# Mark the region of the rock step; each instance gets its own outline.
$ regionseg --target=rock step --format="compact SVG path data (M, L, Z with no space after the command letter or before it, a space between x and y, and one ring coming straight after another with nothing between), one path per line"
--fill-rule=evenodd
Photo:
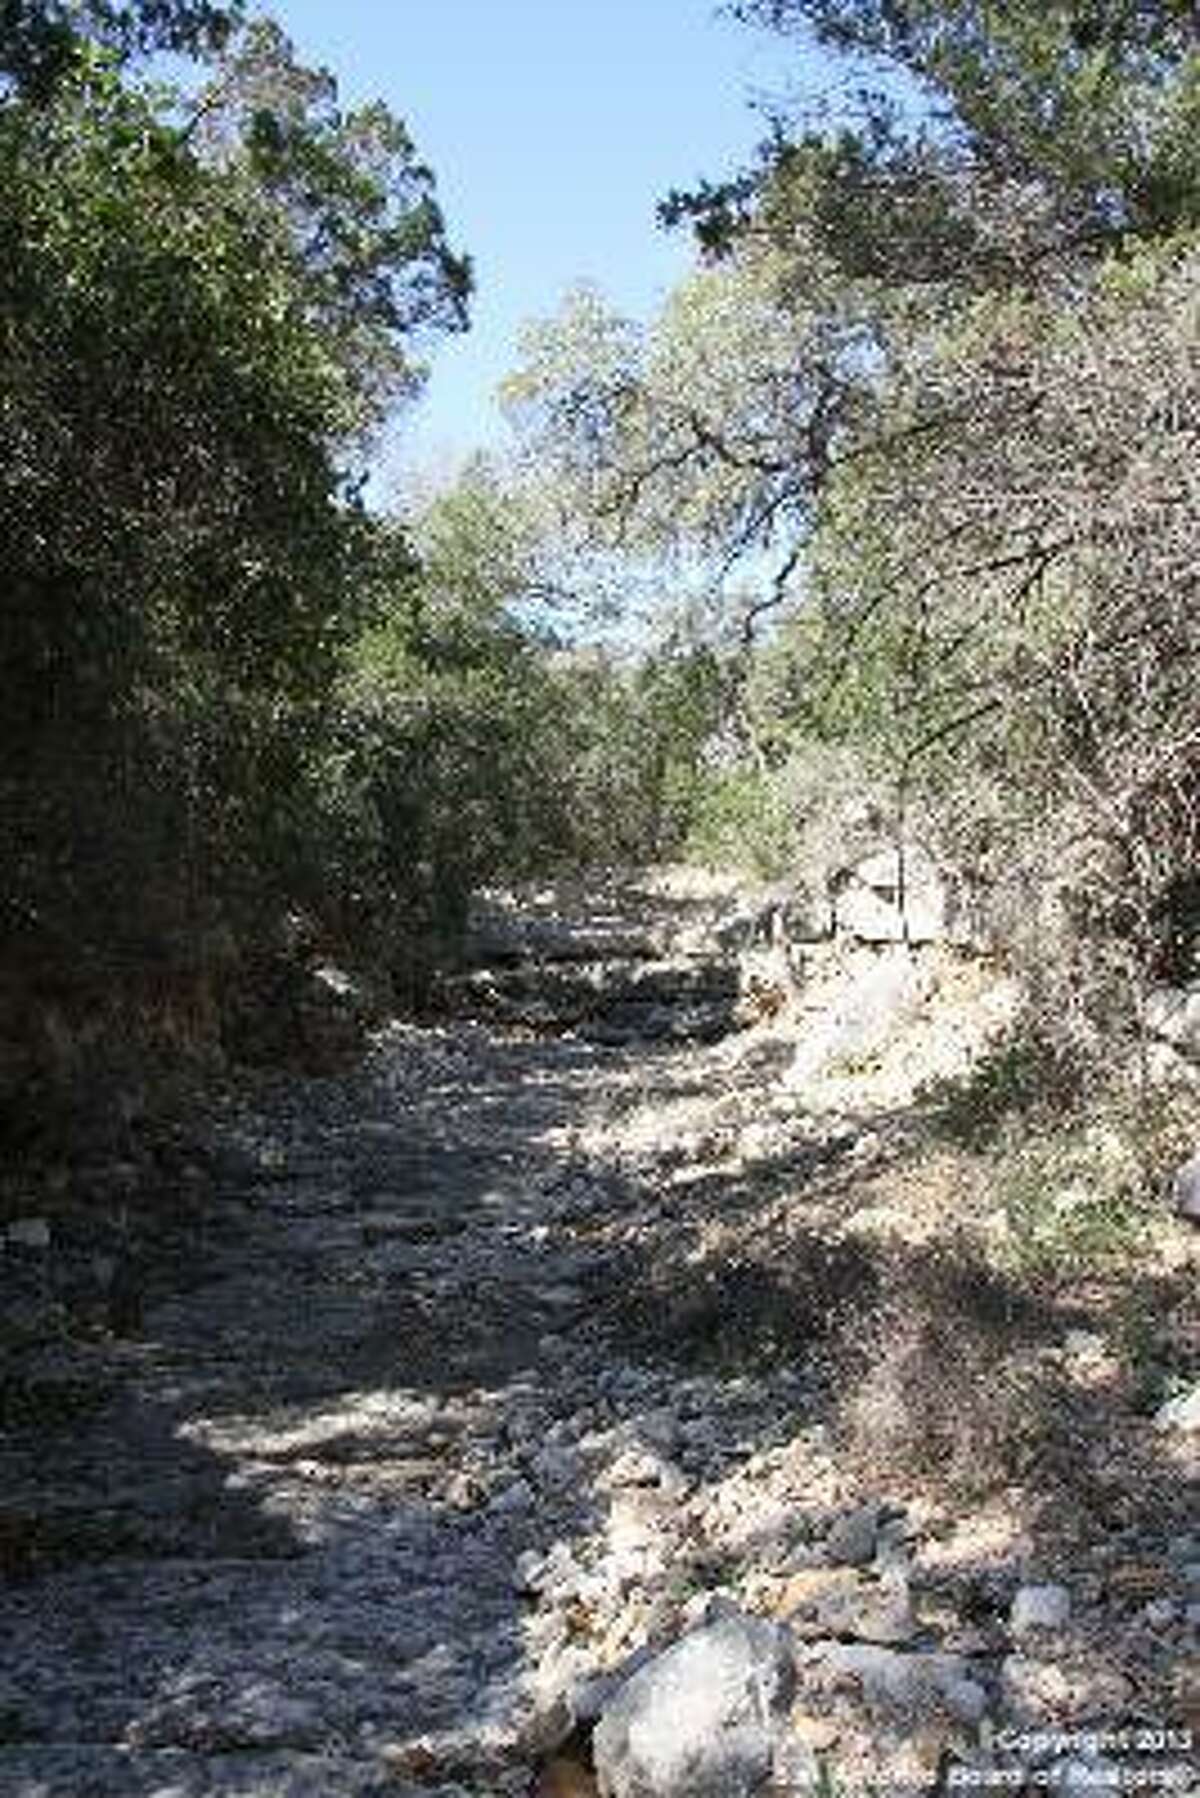
M530 962L561 964L615 960L652 960L664 955L664 937L655 931L630 926L626 920L589 920L583 923L557 919L510 919L482 921L469 931L463 954L472 967L504 967Z
M734 962L709 959L644 960L625 957L607 960L545 965L526 963L510 967L482 969L446 979L442 998L451 1012L540 1028L565 1028L601 1021L650 1039L682 1033L691 1040L721 1034L732 1026L732 1007L739 990L739 973ZM681 1007L699 1014L690 1021L662 1014Z

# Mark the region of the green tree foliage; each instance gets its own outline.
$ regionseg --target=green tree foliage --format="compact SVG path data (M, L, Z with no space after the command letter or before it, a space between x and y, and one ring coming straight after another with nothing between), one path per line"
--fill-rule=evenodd
M343 112L332 74L300 65L288 37L270 20L258 20L235 36L197 100L188 133L203 162L249 196L291 266L297 283L293 303L311 335L345 380L345 402L338 435L368 434L397 400L419 389L425 371L413 354L434 334L464 329L471 278L469 263L449 247L430 169L419 160L404 123L379 102Z
M568 828L562 842L573 861L633 865L680 854L693 828L707 781L707 758L720 731L726 708L727 675L721 660L710 648L683 640L668 643L634 658L596 649L565 654L555 667Z
M814 39L849 56L861 79L857 112L836 133L779 122L756 171L739 181L671 197L667 217L693 217L708 245L720 248L751 227L785 240L801 219L848 271L953 282L1025 278L1063 256L1093 255L1131 237L1148 237L1195 222L1200 214L1200 47L1194 7L1177 0L1077 0L1073 3L980 4L980 0L745 0L740 16Z
M419 995L438 962L453 956L470 895L480 886L593 863L636 862L678 849L690 824L702 756L720 710L720 669L711 654L678 648L633 661L593 647L563 648L530 611L544 608L541 545L516 497L481 465L427 506L405 533L394 536L391 566L378 561L367 624L346 655L331 723L317 760L315 782L322 818L311 892L314 911L333 905L337 932L389 961L402 991Z
M894 818L937 817L944 840L1005 892L1008 917L1045 924L1044 893L1076 953L1144 969L1182 939L1179 914L1196 854L1192 580L1197 504L1192 468L1200 65L1194 8L1171 4L992 6L953 0L753 0L736 11L842 51L864 84L856 111L833 128L780 121L757 166L738 181L667 201L666 217L696 226L704 260L647 331L623 323L585 293L532 335L508 396L535 466L552 471L601 543L630 557L690 556L716 581L737 566L741 595L724 613L725 638L743 641L735 706L744 758L711 787L698 836L756 833L776 861L805 828L807 773L835 748L859 766ZM755 638L754 624L769 609L781 623L773 641Z
M204 930L277 908L290 861L301 853L311 760L345 645L358 628L375 533L354 499L352 456L400 384L412 385L406 345L416 331L460 322L467 272L448 251L428 180L400 127L379 112L338 120L324 77L315 121L298 101L289 111L289 148L264 153L251 129L219 159L113 71L107 55L87 46L45 104L10 97L0 108L0 523L7 551L0 592L4 702L0 712L0 826L4 835L2 913L6 951L74 960L184 954ZM302 90L307 79L276 35L270 52Z
M931 427L898 434L887 455L865 460L843 479L827 510L817 574L825 600L821 631L809 628L809 666L836 708L857 680L857 729L886 737L897 769L910 784L939 791L970 859L1025 890L1021 902L1033 917L1035 895L1069 887L1093 925L1126 938L1143 964L1157 956L1173 889L1200 852L1193 800L1199 767L1191 683L1198 643L1192 598L1200 503L1192 471L1200 418L1196 358L1196 245L1182 240L1109 266L1098 285L1070 309L1028 296L984 301L888 394L893 414Z
M419 987L439 955L453 950L472 890L482 882L526 874L562 840L566 822L558 803L554 698L538 643L512 615L525 585L524 545L494 490L469 479L431 504L409 534L391 531L391 560L378 562L366 624L346 653L328 731L316 766L316 788L322 819L313 889L317 907L332 902L340 934L380 952L410 991Z
M223 47L243 13L241 0L217 6L206 0L136 0L136 4L116 5L107 0L0 0L0 74L7 76L25 98L45 101L73 70L80 48L87 43L102 47L123 61L154 51L167 50L190 55L206 54Z
M1186 688L1196 649L1191 596L1197 494L1192 489L1195 230L1200 193L1196 122L1200 52L1193 8L1167 4L992 6L948 0L750 0L739 12L847 53L867 83L856 117L835 131L778 127L758 166L737 183L668 201L668 216L691 219L718 266L741 266L770 246L810 305L855 304L863 397L840 433L812 506L803 569L810 602L775 646L776 736L783 743L805 732L854 744L890 768L899 811L932 802L960 855L1007 891L1007 916L1041 928L1056 911L1063 967L1112 954L1142 972L1188 936L1179 923L1196 854L1194 708Z
M696 569L725 603L720 607L725 635L749 640L757 613L783 601L818 499L841 446L855 430L875 384L874 296L869 288L834 284L831 269L816 257L801 271L773 250L753 246L733 260L699 269L678 286L651 327L640 330L612 315L590 289L569 294L558 317L528 330L522 363L505 385L505 397L530 465L556 484L566 507L587 521L590 542L627 558L673 559L681 573ZM774 592L747 597L730 578L750 562L774 555Z

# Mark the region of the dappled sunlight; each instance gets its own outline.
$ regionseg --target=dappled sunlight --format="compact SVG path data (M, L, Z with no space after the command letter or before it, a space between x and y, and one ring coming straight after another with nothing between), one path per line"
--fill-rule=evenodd
M842 1109L815 1114L785 1079L795 1039L790 1015L709 1043L594 1045L574 1035L488 1028L455 1018L380 1027L361 1071L337 1081L283 1082L223 1123L240 1169L200 1288L165 1292L150 1312L140 1378L155 1404L84 1428L61 1478L109 1493L107 1565L86 1533L55 1562L49 1535L28 1550L32 1582L5 1615L27 1624L42 1581L55 1581L55 1610L36 1638L45 1677L28 1715L48 1733L81 1727L117 1635L141 1645L139 1668L102 1724L124 1753L259 1756L266 1782L282 1756L328 1755L365 1778L456 1777L470 1789L518 1793L536 1761L590 1735L572 1707L604 1703L620 1678L726 1607L787 1628L800 1656L809 1737L833 1707L846 1754L870 1748L862 1717L914 1659L968 1711L1000 1677L1012 1591L1039 1572L1096 1558L1096 1527L1168 1539L1184 1530L1187 1456L1136 1404L1128 1360L1136 1348L1143 1385L1170 1378L1138 1320L1188 1301L1156 1267L1129 1297L1128 1337L1100 1328L1104 1300L1033 1285L995 1254L987 1168L929 1133L922 1105L880 1107L865 1078ZM1113 1672L1085 1630L1059 1669L1080 1704ZM108 1621L75 1676L64 1671L98 1602ZM920 1061L902 1024L887 1057ZM1133 1580L1121 1549L1113 1578ZM114 1442L130 1477L114 1479Z

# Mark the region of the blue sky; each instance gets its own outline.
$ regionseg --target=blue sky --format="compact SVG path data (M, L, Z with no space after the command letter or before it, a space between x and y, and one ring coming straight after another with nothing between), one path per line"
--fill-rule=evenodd
M471 333L435 348L428 391L397 432L392 464L442 473L459 455L503 431L491 400L496 385L513 365L521 322L553 311L566 288L581 278L595 280L624 311L644 317L687 265L691 252L683 233L664 234L654 223L655 202L672 188L737 170L766 131L748 103L752 93L781 92L802 67L797 44L718 16L712 0L275 0L268 8L292 36L302 60L324 63L337 74L347 101L381 96L407 121L422 157L433 166L453 243L474 259L477 281Z

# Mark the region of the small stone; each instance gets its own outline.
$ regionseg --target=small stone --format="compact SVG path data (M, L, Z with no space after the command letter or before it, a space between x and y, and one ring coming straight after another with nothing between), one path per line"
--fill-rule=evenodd
M558 1284L535 1289L531 1295L531 1302L544 1308L562 1312L577 1310L583 1302L579 1288L563 1284Z
M839 1725L828 1718L814 1716L799 1707L793 1711L789 1720L789 1730L804 1746L816 1753L825 1752L837 1743L840 1733Z
M1074 1358L1091 1359L1103 1356L1106 1352L1106 1346L1103 1338L1093 1332L1082 1330L1070 1330L1064 1339L1063 1347L1066 1354Z
M859 1584L841 1592L835 1592L818 1602L817 1613L819 1621L829 1632L880 1645L899 1645L909 1642L917 1633L918 1623L913 1611L908 1581L903 1572L895 1571L880 1585Z
M977 1725L987 1712L988 1698L986 1690L975 1681L966 1678L947 1680L940 1689L947 1709L956 1721L972 1726Z
M826 1539L826 1547L830 1560L841 1565L856 1566L869 1563L875 1556L879 1524L879 1506L869 1503L844 1515L833 1525Z
M1068 1706L1071 1696L1070 1682L1060 1667L1052 1663L1044 1663L1020 1656L1013 1655L1006 1658L1001 1667L1001 1690L1005 1707L1019 1723L1040 1723L1053 1719Z
M908 1717L927 1715L939 1709L948 1711L957 1720L976 1723L986 1707L986 1694L967 1675L966 1663L956 1655L900 1652L890 1647L858 1644L829 1644L818 1652L819 1663L837 1686L851 1681L866 1702Z
M518 1556L514 1569L513 1580L514 1589L518 1592L532 1594L539 1590L546 1570L542 1558L536 1551L528 1550Z
M539 1484L558 1486L569 1484L579 1478L579 1465L577 1456L572 1452L556 1446L547 1446L534 1458L531 1471Z
M859 1578L852 1570L845 1568L805 1568L788 1575L775 1592L773 1608L780 1617L788 1618L799 1612L813 1610L823 1599L856 1591L859 1587Z
M489 1509L502 1515L523 1513L533 1509L535 1502L533 1493L527 1483L522 1479L518 1479L498 1493L491 1501Z
M1190 1433L1200 1431L1200 1381L1188 1393L1177 1396L1161 1407L1155 1415L1155 1427L1162 1431L1173 1430Z
M14 1220L7 1227L7 1238L9 1243L20 1247L38 1250L47 1250L51 1245L51 1226L47 1219L40 1217Z
M1144 1620L1153 1628L1163 1628L1168 1626L1176 1619L1177 1607L1170 1598L1155 1599L1145 1606L1142 1613Z
M1055 1630L1063 1628L1070 1618L1071 1606L1070 1592L1063 1586L1046 1584L1021 1586L1015 1595L1010 1614L1010 1627L1014 1635L1021 1635L1037 1630Z
M1177 1168L1172 1185L1172 1196L1175 1209L1178 1215L1200 1226L1200 1154Z
M664 1463L657 1454L643 1450L630 1449L619 1455L597 1482L600 1487L611 1489L659 1485Z
M444 1495L446 1503L461 1511L471 1510L478 1501L478 1491L475 1481L467 1473L459 1472L452 1476L446 1486Z
M661 1408L656 1410L643 1413L634 1420L633 1426L637 1434L652 1448L669 1457L677 1452L682 1434L679 1420L672 1410Z
M666 1548L665 1530L676 1517L676 1508L665 1495L652 1489L636 1487L617 1492L613 1497L608 1520L608 1539L611 1552L618 1556L631 1550Z

